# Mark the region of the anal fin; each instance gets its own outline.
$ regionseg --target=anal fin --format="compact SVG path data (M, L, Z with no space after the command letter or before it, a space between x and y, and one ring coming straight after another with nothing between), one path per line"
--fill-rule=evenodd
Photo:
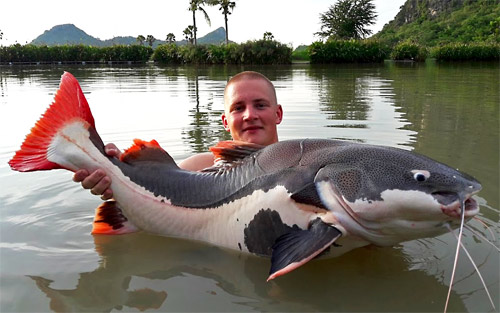
M270 274L267 280L268 281L287 273L303 265L312 259L317 256L335 242L342 234L338 229L324 222L319 217L310 224L309 230L304 230L292 231L279 237L274 245L271 260L271 265Z
M109 200L104 202L97 208L93 224L92 234L99 234L114 235L131 233L139 231L139 229L129 221L124 215L117 202L113 200Z

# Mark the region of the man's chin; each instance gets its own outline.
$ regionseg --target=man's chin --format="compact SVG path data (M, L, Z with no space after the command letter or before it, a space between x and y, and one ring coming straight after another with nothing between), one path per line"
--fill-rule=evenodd
M244 136L239 140L249 143L261 145L264 145L265 140L260 136L256 135L246 135L248 136Z

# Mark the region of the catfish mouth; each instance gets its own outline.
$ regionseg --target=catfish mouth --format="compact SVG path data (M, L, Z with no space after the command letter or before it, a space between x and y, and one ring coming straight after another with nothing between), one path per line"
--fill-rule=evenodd
M460 218L461 214L461 197L457 193L449 192L435 192L431 195L440 203L442 212L447 215L453 217ZM478 204L476 200L472 198L472 194L465 196L463 207L465 211L465 217L471 217L475 215L479 212L479 208Z

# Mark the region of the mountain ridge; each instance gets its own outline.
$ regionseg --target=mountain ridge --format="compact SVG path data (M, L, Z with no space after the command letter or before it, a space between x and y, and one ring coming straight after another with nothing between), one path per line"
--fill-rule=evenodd
M117 45L130 45L138 43L136 37L130 36L117 36L110 39L102 40L88 34L84 31L73 24L61 24L53 27L49 30L46 30L30 42L35 45L45 45L49 46L70 44L79 44L103 47ZM223 27L220 27L215 30L197 39L198 43L205 44L219 44L225 41L225 31ZM153 48L159 45L167 43L166 41L157 39L153 44ZM187 44L186 39L174 42L178 45L183 45Z

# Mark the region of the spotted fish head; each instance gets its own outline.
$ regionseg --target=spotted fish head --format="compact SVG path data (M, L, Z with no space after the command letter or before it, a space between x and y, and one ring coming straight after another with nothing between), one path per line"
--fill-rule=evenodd
M471 176L424 156L395 148L356 145L344 147L331 156L332 162L321 169L316 178L316 185L321 198L326 207L335 211L346 229L376 244L389 245L408 240L438 235L447 231L447 225L454 227L459 225L462 207L467 220L479 212L478 203L471 197L481 190L481 184Z

